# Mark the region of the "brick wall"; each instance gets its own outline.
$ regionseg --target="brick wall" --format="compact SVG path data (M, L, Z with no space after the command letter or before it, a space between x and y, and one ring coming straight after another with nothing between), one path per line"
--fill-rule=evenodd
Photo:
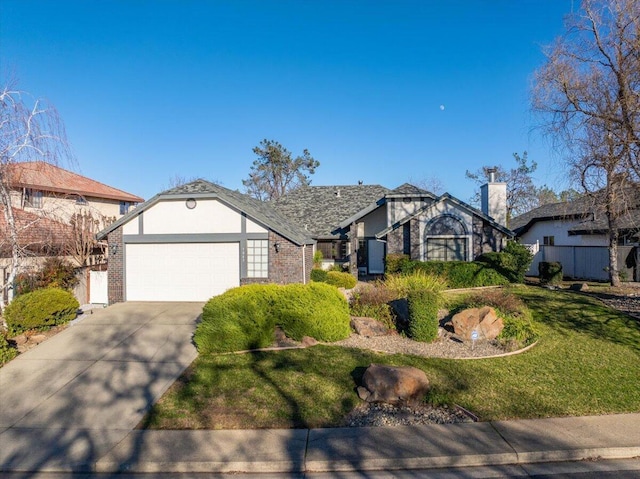
M124 301L124 248L122 232L122 227L119 227L108 235L108 298L109 304L117 303Z
M310 271L313 266L313 245L308 245L305 247L297 245L273 231L269 231L269 275L268 282L281 284L296 283L302 283L304 278L304 282L309 282L310 278ZM276 242L280 245L277 253L274 246ZM303 253L305 263L303 268Z
M391 231L387 235L387 254L403 254L404 246L404 241L403 228L401 227Z
M487 222L478 217L474 217L473 222L473 258L487 252L497 251L501 251L504 243L505 235L499 231L495 229Z

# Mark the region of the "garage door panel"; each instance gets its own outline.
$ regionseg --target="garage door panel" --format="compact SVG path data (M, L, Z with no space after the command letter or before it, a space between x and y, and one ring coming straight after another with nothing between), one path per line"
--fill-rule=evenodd
M126 244L126 285L127 301L204 301L231 288L239 285L239 243L194 243L180 244L171 243L167 244Z

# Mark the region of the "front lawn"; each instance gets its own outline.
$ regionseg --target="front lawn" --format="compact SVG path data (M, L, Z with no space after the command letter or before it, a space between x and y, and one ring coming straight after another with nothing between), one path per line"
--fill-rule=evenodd
M476 360L449 360L400 355L389 355L325 345L305 349L221 355L201 355L156 405L140 427L172 429L194 429L320 427L338 426L345 415L360 401L354 392L355 382L371 362L415 366L425 371L433 387L429 397L432 402L448 402L461 405L485 420L634 412L640 411L640 322L605 306L595 299L575 293L520 286L514 290L527 304L541 330L541 339L534 348L523 354L501 358Z

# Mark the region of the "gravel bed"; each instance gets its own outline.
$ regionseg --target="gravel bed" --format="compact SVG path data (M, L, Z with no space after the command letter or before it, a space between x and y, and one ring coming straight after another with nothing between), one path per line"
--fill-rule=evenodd
M493 341L477 341L475 345L468 342L462 342L448 335L441 330L441 334L438 340L432 343L418 342L397 334L373 337L366 337L355 334L344 340L338 341L330 344L346 347L358 348L393 354L406 354L422 356L453 359L468 358L478 358L503 354L507 351Z
M363 404L358 406L345 418L343 427L368 427L422 425L427 424L450 424L468 422L473 422L472 418L461 410L457 408L441 407L435 407L427 405L423 405L412 407L406 406L398 407L382 403L376 403L372 404Z

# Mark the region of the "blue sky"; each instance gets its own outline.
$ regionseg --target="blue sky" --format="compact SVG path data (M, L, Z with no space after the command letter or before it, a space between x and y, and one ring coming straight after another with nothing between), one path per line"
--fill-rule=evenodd
M275 0L133 0L71 1L1 0L0 5L0 80L15 76L19 87L54 104L63 120L78 163L73 170L147 199L168 186L171 177L203 177L240 191L255 158L252 150L263 138L277 140L296 155L306 147L321 164L311 182L316 185L367 183L395 187L404 182L437 178L448 192L467 201L477 188L464 174L487 164L514 165L512 153L526 151L539 164L535 182L564 189L558 157L538 131L530 111L529 94L533 71L545 61L540 49L563 31L563 16L571 11L572 0L441 0L437 1Z

